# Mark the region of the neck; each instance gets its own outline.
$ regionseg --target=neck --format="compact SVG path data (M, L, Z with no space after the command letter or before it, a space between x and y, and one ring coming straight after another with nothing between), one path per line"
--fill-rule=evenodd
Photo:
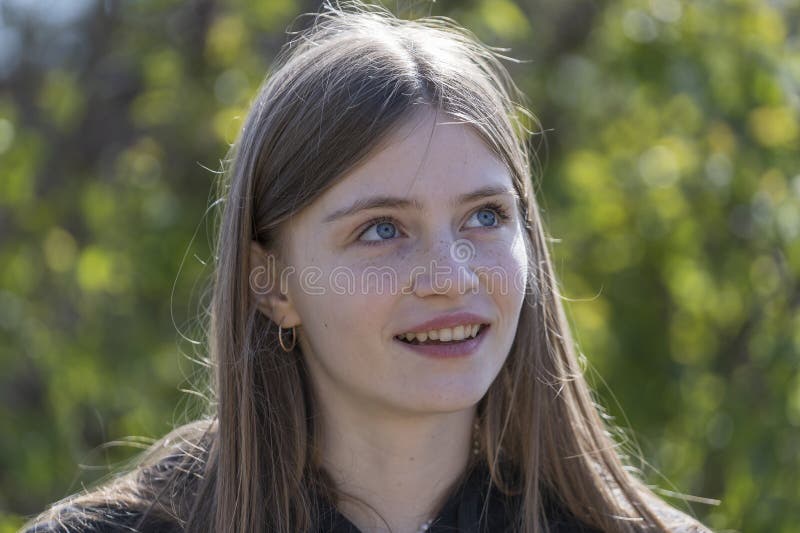
M470 457L472 426L475 414L475 407L456 412L406 416L370 416L363 413L323 413L323 464L340 490L353 498L336 503L338 510L363 532L391 531L395 533L416 533L422 524L435 516L466 469Z

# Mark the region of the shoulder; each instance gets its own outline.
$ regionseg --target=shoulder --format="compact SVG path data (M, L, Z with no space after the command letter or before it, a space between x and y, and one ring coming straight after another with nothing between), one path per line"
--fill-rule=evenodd
M673 533L713 533L710 529L688 514L670 505L651 492L641 492L640 495L649 510L664 525L664 530ZM558 497L552 489L545 489L543 496L543 501L548 524L552 533L601 533L600 529L587 525L579 520Z
M183 531L179 524L150 516L138 509L128 509L123 506L117 505L102 506L96 505L89 506L70 504L56 506L22 530L25 533L128 533L132 532L145 533L177 533Z
M542 494L542 504L544 511L544 516L551 533L602 533L601 531L588 525L577 518L560 499L553 490L545 487Z
M640 494L648 505L649 509L655 514L671 533L712 533L712 530L687 513L674 507L659 497L651 491L645 491Z
M654 505L654 511L671 532L676 533L712 533L711 529L701 523L690 515L679 510L662 501Z
M22 533L114 533L131 532L148 533L153 532L176 533L182 531L188 508L192 506L197 482L203 475L207 447L201 439L185 439L186 427L180 428L181 434L176 438L177 430L152 446L134 469L93 490L71 496L55 504L30 522L22 529Z

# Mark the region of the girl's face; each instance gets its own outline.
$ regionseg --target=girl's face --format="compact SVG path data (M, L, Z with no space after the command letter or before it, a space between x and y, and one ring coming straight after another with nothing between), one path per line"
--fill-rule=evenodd
M528 270L521 223L510 173L467 124L441 124L443 116L430 111L417 115L392 133L388 141L343 179L288 222L282 241L286 243L284 276L288 298L283 328L299 323L297 335L319 403L329 407L343 405L385 414L455 411L473 406L483 397L505 361L515 336ZM459 313L470 313L475 316L454 318L461 325L486 324L475 339L452 345L449 357L434 352L440 348L417 348L397 338L401 333L438 331L445 338L441 325L424 323Z

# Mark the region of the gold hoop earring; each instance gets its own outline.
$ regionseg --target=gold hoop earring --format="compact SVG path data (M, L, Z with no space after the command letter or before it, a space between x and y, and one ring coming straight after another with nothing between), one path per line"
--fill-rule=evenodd
M282 338L282 328L283 327L279 326L278 335L280 344L282 348L285 352L290 352L294 349L296 342L296 332L294 325L291 329L292 333L292 342L290 347L286 346Z

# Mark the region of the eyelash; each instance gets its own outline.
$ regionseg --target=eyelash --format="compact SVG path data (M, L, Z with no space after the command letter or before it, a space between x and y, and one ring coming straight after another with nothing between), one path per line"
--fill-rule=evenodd
M473 213L487 209L494 211L499 220L497 226L485 226L486 229L495 228L500 226L510 218L507 209L497 202L487 202L476 209ZM365 223L363 229L358 236L359 239L365 232L373 226L385 222L397 223L392 217L384 216L380 216L372 219ZM356 241L362 245L371 246L380 245L394 239L385 239L387 240L363 241Z

